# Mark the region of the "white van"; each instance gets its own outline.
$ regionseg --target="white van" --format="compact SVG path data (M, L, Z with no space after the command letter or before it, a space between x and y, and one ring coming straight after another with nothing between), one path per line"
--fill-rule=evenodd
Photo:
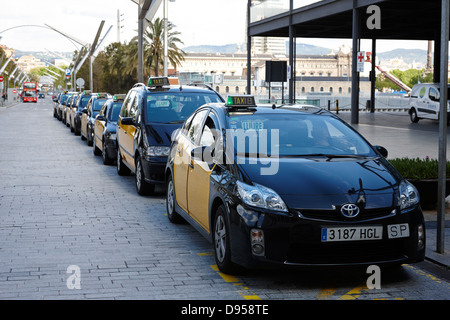
M410 118L413 123L417 123L421 119L427 119L438 120L440 104L439 100L440 96L440 87L439 83L423 83L414 85L411 91L409 103L409 112ZM450 108L448 103L447 105L447 117L450 121Z

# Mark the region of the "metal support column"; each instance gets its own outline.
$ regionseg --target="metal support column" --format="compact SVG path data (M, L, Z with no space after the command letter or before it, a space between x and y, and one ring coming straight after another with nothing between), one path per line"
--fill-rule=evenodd
M370 78L371 84L371 93L370 108L370 112L374 114L375 108L375 92L376 76L375 72L376 60L376 38L372 39L372 53L371 60L372 58L371 65L371 80Z
M354 0L353 5L353 10L352 33L352 71L351 106L351 124L359 124L359 72L357 72L357 54L359 51L360 27L360 13L356 6L356 1Z
M292 23L292 16L293 0L290 0L290 7L289 28L289 63L288 86L289 94L288 99L289 103L293 103L294 97L294 85L295 81L293 72L294 70L295 57L294 56L294 27Z
M144 80L143 73L143 43L144 23L144 18L139 18L138 21L138 82L140 83L144 83L143 78Z
M441 254L444 253L445 233L445 213L446 181L446 165L447 159L446 155L447 143L447 105L448 95L447 91L448 83L448 71L449 33L449 0L441 0L441 24L440 69L440 101L439 124L439 149L438 182L438 201L437 224L437 228L436 251Z
M247 94L251 94L251 37L249 34L250 14L251 4L251 0L248 0L247 7Z

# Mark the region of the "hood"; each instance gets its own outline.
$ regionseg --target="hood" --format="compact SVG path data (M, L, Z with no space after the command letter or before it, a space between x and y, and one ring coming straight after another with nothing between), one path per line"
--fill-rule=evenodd
M251 164L247 158L245 164L239 164L244 173L251 181L268 187L276 191L283 199L290 208L329 209L333 206L363 201L366 209L374 208L389 207L393 206L395 202L395 188L398 184L397 180L383 164L383 163L375 158L361 159L346 158L342 159L332 159L328 161L325 159L279 158L278 168L274 161L271 168L275 175L261 175L261 169L270 167L270 164L263 165L259 160L257 164Z
M182 125L178 123L174 124L168 123L154 123L145 125L145 129L149 145L154 145L171 146L171 138L172 132Z
M106 124L106 131L113 133L117 132L116 131L117 126L117 122L109 121Z

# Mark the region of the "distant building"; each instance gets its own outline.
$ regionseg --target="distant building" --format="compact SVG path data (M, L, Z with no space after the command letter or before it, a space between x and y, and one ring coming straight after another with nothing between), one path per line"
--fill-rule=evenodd
M5 55L7 59L12 55L14 54L15 50L7 47L6 45L0 45L0 47L5 53Z
M351 93L351 49L342 45L337 54L332 51L327 55L297 55L296 60L295 70L296 80L296 96L311 94L340 94L345 95ZM185 59L177 69L178 74L188 74L195 75L209 84L217 91L222 94L242 94L246 93L247 77L247 56L245 52L229 53L191 53L187 52ZM268 85L265 81L265 67L266 61L289 61L288 57L285 55L267 53L253 54L251 60L252 88L252 92L262 95L268 94ZM280 83L271 83L271 95L280 96L283 89ZM365 78L361 78L360 91L365 92L370 92L370 82ZM285 84L283 93L287 94L287 88ZM218 83L215 79L220 79Z
M282 55L286 55L286 39L277 37L251 37L252 47L252 54L265 54Z
M45 67L45 62L42 61L32 56L21 56L17 61L17 63L18 67L26 72L28 72L32 69L36 68Z

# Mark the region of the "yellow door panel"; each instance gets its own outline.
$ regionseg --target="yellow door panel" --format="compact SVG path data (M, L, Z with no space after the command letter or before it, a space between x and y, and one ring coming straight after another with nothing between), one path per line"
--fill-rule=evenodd
M83 113L81 119L81 131L84 136L87 136L86 128L87 124L87 115Z
M188 212L209 234L209 214L208 210L209 206L210 182L210 175L212 171L206 162L203 162L192 160L193 168L189 167L188 174L188 190L187 194L188 200Z
M94 137L96 146L101 150L103 150L103 143L102 139L104 128L104 126L105 122L101 121L95 121L94 126Z
M178 140L178 144L175 156L174 157L174 174L175 196L178 204L184 211L188 212L187 203L187 186L188 166L190 157L188 156L191 148L191 142L183 136Z

